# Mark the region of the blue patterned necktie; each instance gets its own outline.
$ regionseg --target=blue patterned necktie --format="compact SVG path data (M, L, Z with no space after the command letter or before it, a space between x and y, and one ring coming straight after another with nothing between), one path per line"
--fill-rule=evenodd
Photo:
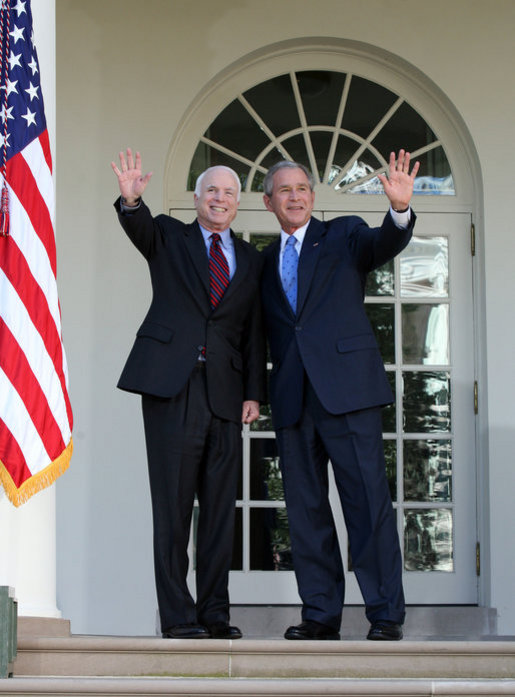
M296 239L294 235L290 235L286 243L283 254L282 263L281 275L283 287L285 293L294 313L296 313L297 299L297 282L298 254L295 248Z

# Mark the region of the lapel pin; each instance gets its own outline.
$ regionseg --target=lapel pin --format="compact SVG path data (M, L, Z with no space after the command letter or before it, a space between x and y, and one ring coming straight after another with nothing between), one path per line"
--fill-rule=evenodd
M317 245L320 243L316 242L313 244L313 247L319 246Z

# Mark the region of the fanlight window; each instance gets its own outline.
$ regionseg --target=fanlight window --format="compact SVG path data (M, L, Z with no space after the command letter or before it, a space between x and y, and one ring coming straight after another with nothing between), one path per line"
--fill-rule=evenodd
M279 159L288 159L303 163L311 170L320 183L332 188L337 193L369 194L382 193L382 187L376 175L386 169L390 151L404 148L422 163L414 186L416 194L455 195L455 189L450 165L441 142L425 120L401 97L383 86L353 74L330 71L292 71L261 83L238 95L213 121L200 139L191 163L188 187L192 191L197 175L208 166L223 164L231 167L239 174L244 192L260 192L266 170Z

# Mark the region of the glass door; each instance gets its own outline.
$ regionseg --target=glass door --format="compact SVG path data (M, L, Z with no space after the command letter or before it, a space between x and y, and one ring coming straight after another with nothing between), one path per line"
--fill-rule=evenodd
M468 604L477 602L477 582L475 562L476 528L473 307L472 302L472 263L470 251L470 214L420 214L413 240L398 258L370 275L366 291L366 303L395 396L395 404L384 410L384 440L388 477L403 551L404 583L408 604ZM231 602L247 604L294 604L299 602L291 559L287 515L269 406L264 406L259 422L243 429L243 467L238 497L235 551L230 583ZM236 220L243 237L261 249L277 235L274 217L264 212L241 212ZM347 572L346 603L360 604L362 600L347 552L347 537L336 491L332 486L331 497ZM367 223L380 224L382 213L366 213ZM329 219L341 214L333 211L324 216ZM315 217L323 218L324 212L314 212Z

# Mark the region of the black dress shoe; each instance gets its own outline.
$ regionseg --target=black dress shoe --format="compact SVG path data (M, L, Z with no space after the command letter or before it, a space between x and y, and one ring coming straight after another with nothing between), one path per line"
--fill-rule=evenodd
M397 641L403 639L403 633L401 625L392 621L386 620L379 620L373 622L367 636L367 640Z
M210 638L210 633L204 626L196 624L182 624L180 625L176 625L166 629L162 633L163 638L180 639L201 639Z
M208 625L207 628L210 634L210 637L214 639L238 639L242 637L242 632L237 626L231 626L227 623L221 622L212 625Z
M284 635L285 639L292 640L340 640L340 634L333 628L318 622L310 620L307 620L296 626L290 626L286 631Z

